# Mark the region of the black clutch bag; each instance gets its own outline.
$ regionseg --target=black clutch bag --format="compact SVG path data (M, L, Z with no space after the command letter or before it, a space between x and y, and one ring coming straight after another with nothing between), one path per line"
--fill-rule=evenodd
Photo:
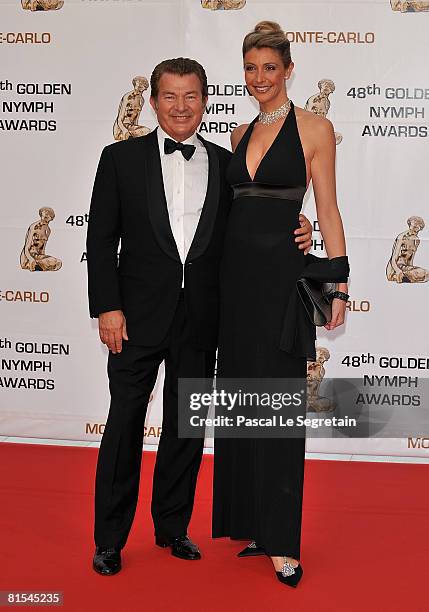
M341 256L330 259L317 257L309 253L305 258L304 266L295 286L295 290L291 294L284 318L279 346L285 352L307 358L313 361L316 359L315 347L316 331L315 326L324 326L332 320L332 302L337 283L347 282L349 274L348 256Z
M331 282L322 282L307 278L300 278L297 282L297 290L306 311L312 323L317 326L323 326L330 322L332 318L332 306L333 294L336 289L336 284Z

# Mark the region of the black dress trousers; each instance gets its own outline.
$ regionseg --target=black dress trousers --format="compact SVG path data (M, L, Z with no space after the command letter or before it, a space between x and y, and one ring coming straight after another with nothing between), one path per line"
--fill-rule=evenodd
M135 513L138 497L145 420L149 398L156 381L159 365L165 360L165 379L163 393L163 422L153 479L152 514L156 534L170 538L186 534L192 511L197 477L202 455L204 439L178 439L178 378L209 378L213 376L215 363L215 351L201 351L190 345L183 288L182 289L175 314L167 336L162 343L154 347L148 347L132 344L132 340L124 342L122 352L118 354L109 353L108 370L111 401L109 413L99 451L96 478L95 505L95 545L121 548L125 546Z

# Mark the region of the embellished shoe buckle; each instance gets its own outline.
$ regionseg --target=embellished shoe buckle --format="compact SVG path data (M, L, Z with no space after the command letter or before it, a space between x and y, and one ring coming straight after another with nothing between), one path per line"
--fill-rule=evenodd
M281 571L282 575L285 577L291 576L291 575L295 574L295 568L288 562L286 560Z

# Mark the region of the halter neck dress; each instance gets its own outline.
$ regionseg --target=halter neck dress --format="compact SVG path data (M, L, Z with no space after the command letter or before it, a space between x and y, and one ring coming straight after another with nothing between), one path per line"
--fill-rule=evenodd
M293 104L272 144L261 161L252 180L246 164L247 149L257 118L252 121L233 154L226 175L234 194L226 232L220 279L220 301L221 305L217 376L221 378L306 378L306 351L284 351L281 346L285 316L299 276L303 272L305 256L294 241L294 231L299 225L299 216L307 183L305 160ZM215 438L214 473L213 536L256 541L271 556L290 556L299 559L300 551L305 442L304 438ZM310 332L310 348L315 341Z

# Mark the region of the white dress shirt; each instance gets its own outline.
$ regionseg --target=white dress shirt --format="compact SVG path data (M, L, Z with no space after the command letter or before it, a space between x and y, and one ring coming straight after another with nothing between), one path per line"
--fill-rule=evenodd
M180 257L183 265L194 237L201 213L206 195L208 182L208 159L207 152L204 146L195 134L182 143L194 145L196 149L191 159L187 161L179 150L169 154L164 154L164 140L171 137L158 127L157 132L164 188L170 224ZM184 280L182 276L182 288L184 285Z

